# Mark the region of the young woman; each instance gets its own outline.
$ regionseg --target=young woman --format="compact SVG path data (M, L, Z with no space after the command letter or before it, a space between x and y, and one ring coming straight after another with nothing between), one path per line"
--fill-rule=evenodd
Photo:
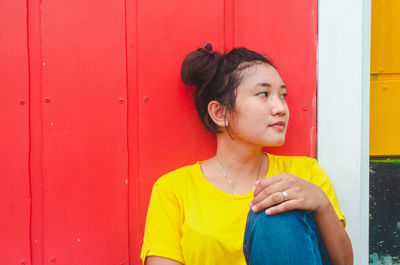
M353 255L350 241L344 229L345 219L341 212L333 187L324 171L315 159L304 157L279 156L260 152L264 146L278 146L284 143L289 114L286 102L287 89L275 67L262 55L244 48L237 48L224 55L214 51L210 44L191 53L184 60L181 71L182 80L186 85L194 87L193 96L199 116L206 128L216 135L217 151L214 157L176 170L160 177L154 185L148 211L141 257L144 265L242 265L249 264L253 265L336 264L340 265L353 264Z

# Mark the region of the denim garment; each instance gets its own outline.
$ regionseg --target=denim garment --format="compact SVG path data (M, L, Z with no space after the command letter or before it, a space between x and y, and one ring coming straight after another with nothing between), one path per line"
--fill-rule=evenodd
M250 210L248 214L244 237L243 250L247 265L329 265L329 261L318 230L312 215L307 211L293 211L269 216L263 211L255 213Z

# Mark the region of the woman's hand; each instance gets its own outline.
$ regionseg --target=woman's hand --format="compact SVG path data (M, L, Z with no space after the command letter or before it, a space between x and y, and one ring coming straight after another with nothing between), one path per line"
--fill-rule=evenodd
M313 213L324 211L330 204L329 200L321 188L314 184L294 175L286 173L281 173L261 180L256 183L256 187L254 193L254 198L250 205L254 213L266 209L266 214L271 215L294 210L307 210ZM286 201L283 192L286 192L287 196Z

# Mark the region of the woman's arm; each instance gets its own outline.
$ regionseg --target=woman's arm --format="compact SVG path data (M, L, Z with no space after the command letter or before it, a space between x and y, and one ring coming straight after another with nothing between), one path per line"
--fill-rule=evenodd
M182 263L169 259L161 257L155 256L149 256L146 258L145 265L182 265Z
M154 184L147 213L145 229L141 254L141 258L145 264L161 265L166 264L176 265L184 262L181 246L181 239L180 230L182 226L181 209L175 191L172 187L174 183L169 183L166 176L162 177Z
M345 230L342 222L338 219L336 214L328 198L326 198L325 204L321 206L322 207L313 213L315 222L318 228L326 250L329 259L332 264L345 265L349 264L349 265L353 264L353 253L351 243L346 231Z

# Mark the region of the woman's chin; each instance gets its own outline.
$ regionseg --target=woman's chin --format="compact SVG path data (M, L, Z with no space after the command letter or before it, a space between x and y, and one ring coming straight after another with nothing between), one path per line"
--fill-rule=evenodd
M263 145L266 147L278 147L283 145L285 141L285 139L278 139L275 141L268 141Z

